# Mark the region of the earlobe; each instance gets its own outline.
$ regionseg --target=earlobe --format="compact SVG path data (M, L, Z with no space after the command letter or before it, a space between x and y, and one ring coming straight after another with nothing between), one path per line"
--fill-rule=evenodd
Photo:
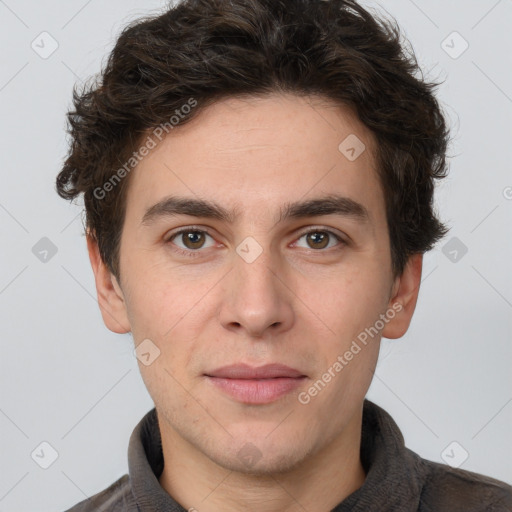
M410 256L402 275L396 278L393 287L393 292L387 307L392 309L396 312L393 318L387 323L382 332L382 336L389 339L396 339L401 337L407 332L416 306L421 281L423 254L420 253Z
M98 302L103 320L107 328L113 332L121 334L128 333L131 329L126 310L126 305L122 291L115 277L106 266L101 257L96 239L88 233L86 236L89 256L95 279Z

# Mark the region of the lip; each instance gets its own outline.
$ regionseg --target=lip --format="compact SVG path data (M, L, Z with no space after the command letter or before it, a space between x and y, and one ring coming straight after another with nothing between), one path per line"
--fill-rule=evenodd
M210 383L237 401L248 404L267 404L275 401L299 387L307 376L295 369L281 364L269 364L259 367L254 367L244 364L237 364L222 367L205 374Z
M222 367L206 373L207 376L220 378L235 379L266 379L283 377L290 378L298 378L296 377L306 376L300 371L285 365L276 363L272 364L269 364L258 367L252 367L246 364L236 364Z

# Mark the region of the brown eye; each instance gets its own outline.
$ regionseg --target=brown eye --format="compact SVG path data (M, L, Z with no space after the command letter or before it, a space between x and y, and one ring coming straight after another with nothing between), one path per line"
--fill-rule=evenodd
M322 249L326 247L329 241L329 235L324 232L320 232L316 231L317 232L311 232L306 235L307 242L312 248L317 249Z
M182 254L188 253L188 255L193 255L201 249L205 249L214 245L214 241L211 235L209 235L205 230L193 229L189 228L187 229L183 229L175 233L166 240L168 244L176 246L174 250ZM210 245L207 245L207 236L211 239Z
M205 238L205 233L198 231L190 231L181 233L181 240L187 248L192 249L197 249L201 248L204 244Z
M314 229L304 233L300 236L298 240L305 239L307 246L301 245L308 249L320 250L338 245L340 248L346 244L342 238L333 232L328 230ZM339 242L334 244L330 242Z

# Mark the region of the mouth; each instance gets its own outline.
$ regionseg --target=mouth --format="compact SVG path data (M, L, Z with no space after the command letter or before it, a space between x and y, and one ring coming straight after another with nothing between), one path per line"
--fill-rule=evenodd
M245 364L237 364L220 368L204 374L208 381L217 389L239 402L249 404L267 404L273 402L297 389L308 376L293 368L279 364L270 364L256 368Z

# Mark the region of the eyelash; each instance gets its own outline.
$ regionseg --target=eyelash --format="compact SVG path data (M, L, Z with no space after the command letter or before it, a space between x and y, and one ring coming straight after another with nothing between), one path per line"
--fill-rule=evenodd
M303 232L298 236L297 240L311 233L327 233L336 239L342 247L348 244L347 242L334 232L327 229L319 228L312 228ZM166 244L170 244L174 238L184 233L195 232L204 233L213 238L213 236L207 229L189 226L171 234L165 241ZM188 250L186 251L178 247L172 248L172 250L183 256L190 257L197 257L201 251L199 249L195 250ZM310 249L314 252L326 252L321 250Z

